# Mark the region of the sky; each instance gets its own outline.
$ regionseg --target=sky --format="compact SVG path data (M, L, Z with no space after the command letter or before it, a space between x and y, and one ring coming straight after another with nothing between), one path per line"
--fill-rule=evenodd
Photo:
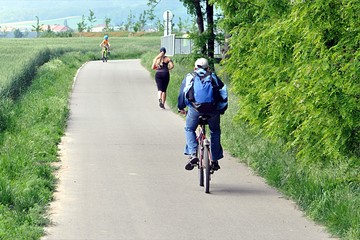
M86 18L89 14L89 10L94 11L95 17L98 19L111 18L111 23L115 25L126 21L130 12L137 17L145 10L150 9L147 5L148 0L8 0L0 0L0 26L10 23L24 21L32 21L32 24L36 23L36 16L40 18L40 23L49 19L66 18L74 16L81 17L83 14ZM156 17L162 20L163 11L170 10L175 14L174 22L175 24L180 16L182 20L191 19L182 3L177 0L161 0L155 10Z

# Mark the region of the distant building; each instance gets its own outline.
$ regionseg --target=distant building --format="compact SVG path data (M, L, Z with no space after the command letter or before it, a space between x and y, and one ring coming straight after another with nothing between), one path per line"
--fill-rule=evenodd
M0 27L0 38L15 38L14 33L17 29L18 30L22 33L23 33L23 38L30 38L37 37L37 33L33 32L33 28L30 27L32 26L21 26L17 27L11 26L6 26L6 25ZM55 33L68 32L73 30L67 26L57 24L51 25L50 25L45 24L41 26L41 31L44 32L51 31Z
M71 31L72 29L66 26L62 25L54 24L56 25L42 25L41 29L43 29L41 30L45 32L49 30L50 30L55 33L66 32Z
M106 24L99 24L95 26L91 29L91 32L103 32L106 27Z

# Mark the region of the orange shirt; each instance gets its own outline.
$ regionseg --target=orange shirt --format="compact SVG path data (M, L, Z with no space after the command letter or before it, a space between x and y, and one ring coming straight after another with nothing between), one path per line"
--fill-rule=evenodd
M108 46L109 44L109 40L104 39L102 43L103 46Z

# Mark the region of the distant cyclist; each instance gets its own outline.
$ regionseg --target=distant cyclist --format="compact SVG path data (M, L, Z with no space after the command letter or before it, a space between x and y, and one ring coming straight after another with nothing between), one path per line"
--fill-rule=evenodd
M109 53L110 49L110 46L109 39L108 35L105 35L103 40L100 45L101 48L102 46L102 59L104 59L104 53L105 47Z

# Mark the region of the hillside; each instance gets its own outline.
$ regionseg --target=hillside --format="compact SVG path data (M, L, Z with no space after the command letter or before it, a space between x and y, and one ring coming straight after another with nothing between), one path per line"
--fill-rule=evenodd
M55 0L40 1L28 0L30 1L22 0L10 1L6 0L0 2L0 26L30 26L36 24L36 20L35 16L38 16L40 20L40 24L64 24L64 20L66 19L69 26L76 29L77 23L80 22L82 14L86 17L89 15L89 9L93 10L97 20L96 24L104 22L105 17L111 18L111 25L119 25L127 21L130 12L138 19L139 15L149 8L146 0L116 0L112 1L108 0L97 1L91 0L74 0L76 1L63 0L59 1ZM163 11L170 10L175 14L174 22L175 24L180 16L182 20L190 18L188 17L186 9L180 1L168 0L164 0L155 8L155 14L161 21L162 19Z

